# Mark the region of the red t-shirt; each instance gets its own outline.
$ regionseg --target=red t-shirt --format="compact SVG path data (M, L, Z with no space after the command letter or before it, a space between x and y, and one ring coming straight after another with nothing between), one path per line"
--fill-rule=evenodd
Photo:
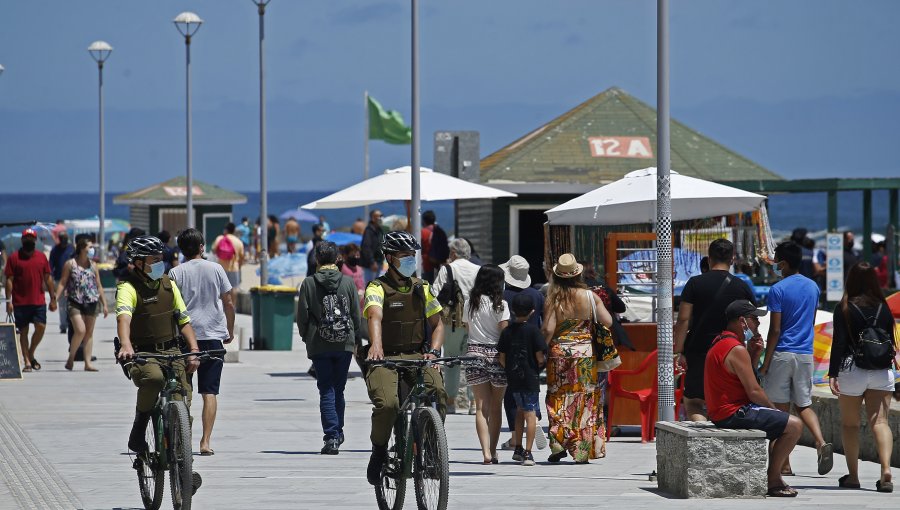
M725 359L732 349L743 345L736 335L729 331L724 331L715 338L705 360L704 387L704 395L710 421L721 421L731 416L745 405L751 402L739 378L727 370Z
M5 272L7 278L13 277L13 293L12 298L14 306L45 305L44 286L45 275L51 272L48 260L43 252L35 250L28 259L20 257L20 253L18 249L9 256Z
M424 271L430 271L435 269L428 256L431 246L431 240L434 228L433 225L422 228L421 232L422 248L421 252L422 254L422 263Z

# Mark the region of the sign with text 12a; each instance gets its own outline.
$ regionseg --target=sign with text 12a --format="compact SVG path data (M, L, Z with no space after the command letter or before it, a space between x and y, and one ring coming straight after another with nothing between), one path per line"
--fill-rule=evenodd
M649 138L645 137L628 137L603 136L588 138L592 157L615 158L624 158L653 159L652 147Z
M843 234L838 233L832 233L826 235L826 301L835 302L839 301L843 298L844 288Z

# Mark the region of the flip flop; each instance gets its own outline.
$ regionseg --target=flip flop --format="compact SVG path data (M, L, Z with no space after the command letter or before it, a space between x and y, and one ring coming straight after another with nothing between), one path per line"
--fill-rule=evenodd
M200 456L211 456L215 454L214 450L210 449L208 450L201 450L200 452Z
M826 443L822 445L821 450L818 454L818 475L824 475L830 472L833 467L833 445L830 443Z
M792 470L793 469L785 471L783 470L782 469L781 475L784 476L795 476L795 474Z
M41 370L42 366L37 360L33 359L32 360L32 366L33 370L37 371Z
M769 488L767 492L767 497L795 497L798 495L797 491L789 486L785 485L783 486L778 486Z
M30 366L26 365L22 370L22 372L32 372L33 370L34 369Z
M856 489L860 489L861 487L859 483L850 483L847 481L851 475L847 474L840 477L838 481L838 484L840 488Z
M94 367L88 367L84 369L84 371L89 372L97 372L100 370Z
M876 483L876 488L877 492L888 493L893 493L893 483L890 481L883 482L879 479Z

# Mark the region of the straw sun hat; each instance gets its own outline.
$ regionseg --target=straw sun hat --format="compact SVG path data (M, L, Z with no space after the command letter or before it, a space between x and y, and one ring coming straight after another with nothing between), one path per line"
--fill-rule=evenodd
M573 278L582 274L583 270L583 265L577 262L573 254L569 253L565 253L558 258L558 262L553 266L553 271L556 276L562 278Z

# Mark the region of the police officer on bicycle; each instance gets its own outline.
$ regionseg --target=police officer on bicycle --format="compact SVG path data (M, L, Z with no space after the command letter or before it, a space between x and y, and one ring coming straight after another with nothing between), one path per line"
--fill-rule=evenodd
M181 354L180 338L182 335L191 353L199 351L184 301L176 284L164 274L164 263L162 259L164 246L158 238L151 236L140 236L130 241L125 250L133 269L117 287L116 308L118 338L121 345L117 357L123 363L131 359L136 351L161 354ZM138 389L135 420L128 441L128 449L138 453L144 453L148 447L145 437L145 432L151 416L151 412L166 381L159 365L155 360L149 360L145 365L132 364L128 370L131 379ZM180 361L173 364L182 387L190 400L191 390L186 375L195 371L200 364L196 357L190 357L186 364ZM172 398L183 399L179 393Z
M404 231L393 231L385 235L383 248L389 268L386 274L371 282L365 292L364 316L368 320L370 344L367 360L398 359L432 359L440 356L443 342L443 325L440 317L441 305L431 293L428 283L413 276L416 270L416 251L421 248L413 236ZM367 471L367 480L374 485L379 484L381 468L387 458L387 446L400 405L398 393L398 371L377 365L367 371L366 380L369 396L373 404L371 436L372 452ZM441 372L433 367L425 371L425 386L435 395L438 411L443 419L446 409L446 397ZM430 345L426 344L426 320L431 327L432 332ZM416 382L408 379L407 384L411 386ZM411 374L402 374L409 379Z

